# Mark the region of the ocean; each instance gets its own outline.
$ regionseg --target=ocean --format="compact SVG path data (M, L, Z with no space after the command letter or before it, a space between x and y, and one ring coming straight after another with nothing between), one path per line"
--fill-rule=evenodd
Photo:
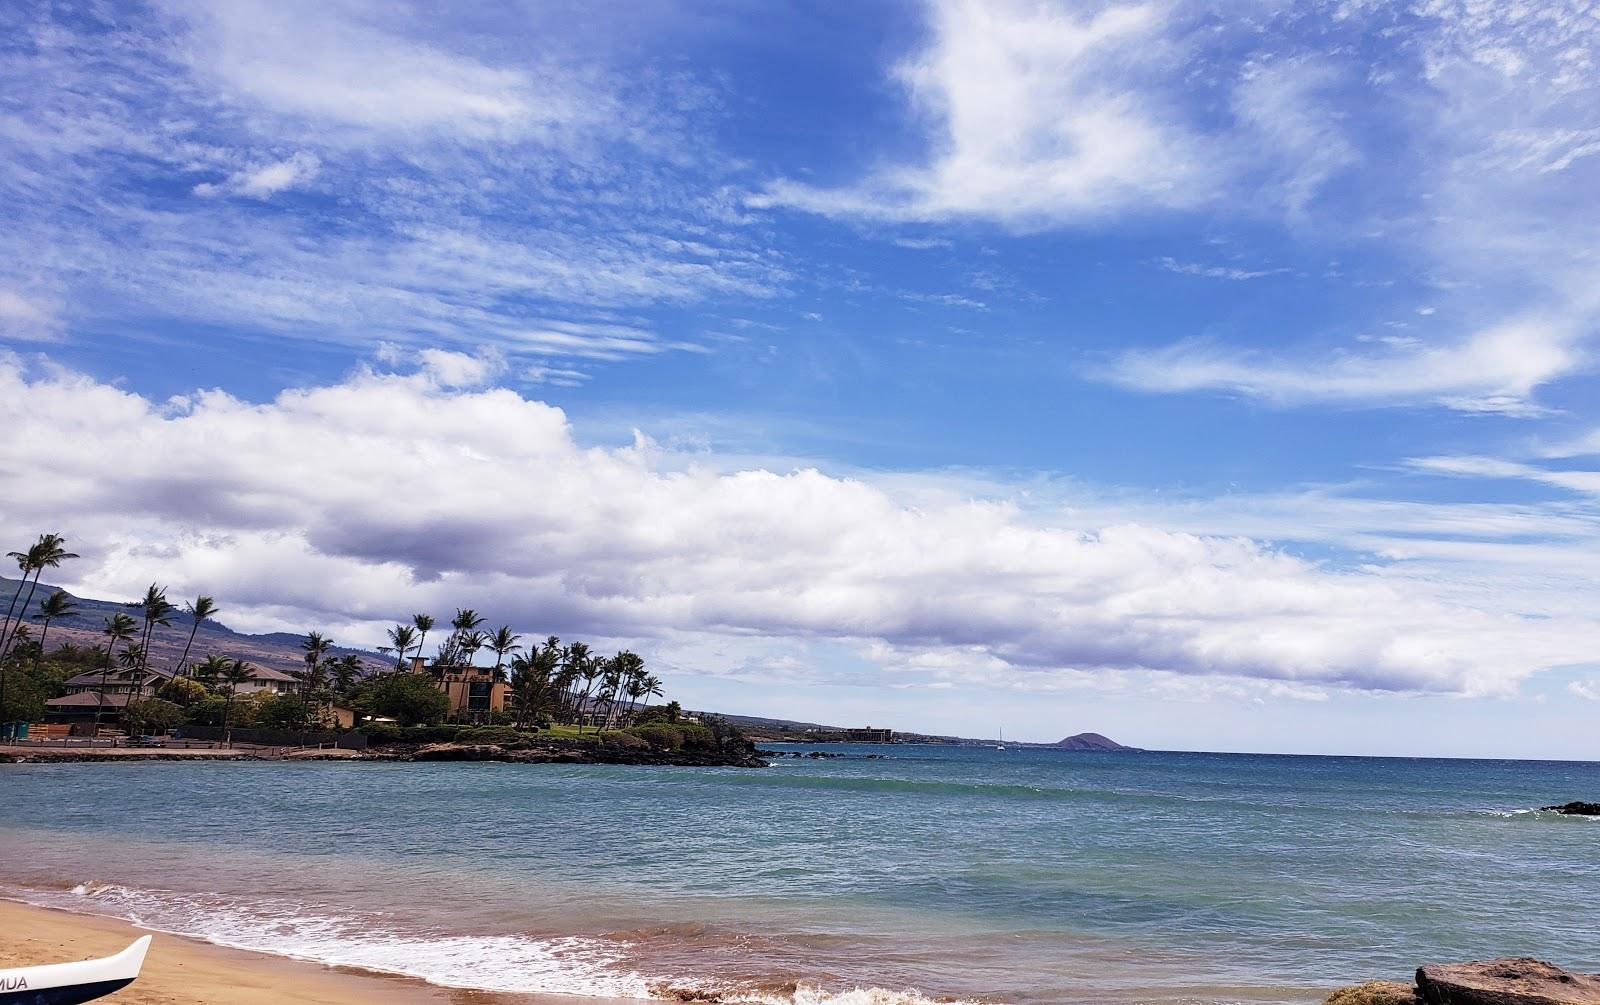
M1067 753L1052 750L835 745L841 759L783 759L767 770L391 763L183 763L0 766L0 896L116 917L222 944L494 991L641 998L703 997L775 1005L893 1005L927 1000L1002 1003L1155 1002L1316 1002L1332 986L1378 977L1404 978L1420 963L1526 953L1578 969L1600 971L1600 822L1533 811L1542 804L1600 797L1600 764L1172 753Z

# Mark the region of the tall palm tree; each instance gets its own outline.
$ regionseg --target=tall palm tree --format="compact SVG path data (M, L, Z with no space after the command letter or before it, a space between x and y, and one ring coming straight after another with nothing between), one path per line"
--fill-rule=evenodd
M57 534L42 534L36 543L25 553L11 552L7 556L16 559L23 572L23 584L19 584L18 594L26 583L28 572L33 572L33 581L17 619L17 626L21 625L26 611L31 603L44 569L58 567L64 561L81 557L65 550L65 539ZM10 633L0 640L0 661L4 657L14 641L16 626L10 626L10 611L7 620ZM13 608L17 599L13 596Z
M220 611L211 596L201 595L194 602L185 604L184 610L194 621L176 670L178 676L187 673L187 657L197 632L202 623L216 616Z
M156 625L170 626L172 614L177 613L177 608L166 600L165 588L152 583L143 598L127 605L141 610L143 619L143 630L141 634L141 651L143 662L140 669L146 669L153 630Z
M352 652L330 662L330 672L335 693L346 698L361 675L362 668L360 658Z
M33 668L36 673L43 654L49 628L53 621L70 616L78 612L73 605L73 598L63 590L56 590L40 602L38 612L33 618L42 622L38 653L35 658ZM3 704L3 683L0 683L0 704ZM0 665L0 673L3 673L3 665Z
M427 633L435 626L435 619L430 615L418 613L413 616L413 627L419 632L416 647L420 657L424 646Z
M104 704L104 694L116 647L119 642L126 643L137 637L138 623L125 613L118 612L104 620L103 634L108 638L105 663L103 667L94 718L93 735L97 737L100 720Z
M33 572L31 548L29 552L8 552L7 557L15 560L19 568L20 575L17 587L13 593L9 604L3 628L0 628L0 656L4 653L9 644L12 627L12 618L18 604L22 601L23 591L27 584L28 578Z
M398 654L395 669L397 673L403 669L407 652L416 645L416 633L413 626L398 624L387 631L392 648Z
M249 682L254 677L254 670L244 661L234 658L225 665L216 678L225 689L224 728L224 746L231 748L231 707L235 699L237 687Z

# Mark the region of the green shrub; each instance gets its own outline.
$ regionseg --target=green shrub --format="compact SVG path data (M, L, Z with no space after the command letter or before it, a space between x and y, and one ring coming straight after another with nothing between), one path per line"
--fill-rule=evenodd
M681 750L685 742L680 727L663 722L654 722L632 727L625 732L642 740L655 749L674 751Z
M183 709L174 703L157 699L130 701L123 710L122 723L124 730L131 734L145 734L158 735L181 723L184 717Z
M522 744L526 744L530 737L527 732L505 725L490 725L463 729L456 735L456 741L461 743L492 744L504 746Z

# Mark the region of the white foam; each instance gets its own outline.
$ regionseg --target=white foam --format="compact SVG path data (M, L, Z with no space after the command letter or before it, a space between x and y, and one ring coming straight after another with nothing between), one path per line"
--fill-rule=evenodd
M614 944L580 937L536 938L517 936L414 935L382 930L355 917L310 913L296 903L268 900L242 905L222 897L184 895L91 882L74 887L69 898L42 898L47 905L116 914L146 928L199 938L215 944L317 962L418 978L438 985L492 991L645 999L656 997L649 990L666 979L646 977L621 967L622 954Z

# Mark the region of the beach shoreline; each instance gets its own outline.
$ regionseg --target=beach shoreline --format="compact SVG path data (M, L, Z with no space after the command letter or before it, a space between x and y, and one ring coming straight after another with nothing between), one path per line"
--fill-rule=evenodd
M114 998L125 1005L277 1005L287 1000L307 1005L592 1005L621 1004L627 1000L554 995L515 994L445 987L404 976L329 966L294 958L227 947L189 937L139 927L120 919L0 899L0 969L82 960L115 954L143 934L156 934L140 978Z

